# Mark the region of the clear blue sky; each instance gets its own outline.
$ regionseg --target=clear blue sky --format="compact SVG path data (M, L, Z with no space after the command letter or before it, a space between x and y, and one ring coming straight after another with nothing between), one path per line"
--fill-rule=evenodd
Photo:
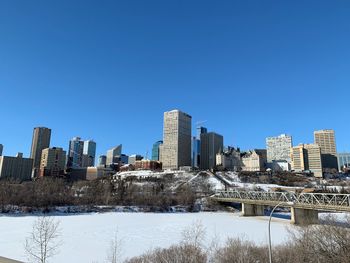
M151 151L152 143L162 138L162 120L164 111L178 108L192 115L193 122L207 120L206 127L225 136L225 143L246 149L265 146L265 137L286 133L293 135L294 144L312 142L314 129L334 128L336 132L338 151L350 150L349 114L350 82L350 1L260 1L203 1L166 1L162 0L94 1L34 1L0 0L0 143L5 145L5 155L12 155L19 151L29 154L33 126L44 126L52 128L52 145L67 148L69 139L75 136L96 140L98 155L122 142L126 154L138 153L145 154L147 150Z

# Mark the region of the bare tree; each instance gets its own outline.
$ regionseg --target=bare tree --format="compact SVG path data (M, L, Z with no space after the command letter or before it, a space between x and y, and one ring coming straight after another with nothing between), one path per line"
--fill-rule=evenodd
M205 228L200 220L193 222L189 227L185 228L182 232L182 243L193 246L194 247L199 248L203 247L203 244L205 240L206 231Z
M123 243L121 238L119 238L118 231L117 229L114 234L114 237L111 239L109 248L107 252L107 262L110 263L115 263L122 262L122 258L121 260L122 254L122 243Z
M60 235L59 222L49 217L44 216L40 217L34 222L32 231L27 239L26 237L25 246L25 251L27 255L30 262L34 262L47 263L48 259L52 257L58 253L58 249L61 243L58 239Z

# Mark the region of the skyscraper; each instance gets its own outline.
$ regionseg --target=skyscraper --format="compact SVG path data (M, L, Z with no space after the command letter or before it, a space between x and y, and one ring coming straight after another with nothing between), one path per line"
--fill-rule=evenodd
M191 126L192 117L186 113L182 112L178 110L172 110L164 113L163 138L163 143L160 147L160 160L163 164L163 168L168 169L177 169L182 166L191 166Z
M115 158L121 156L122 152L122 144L119 145L107 151L106 162L107 165L111 165L111 164L115 163Z
M201 146L200 147L200 168L203 169L211 169L215 168L216 164L216 154L217 154L224 150L223 147L223 136L213 132L208 132L210 133L202 133L200 139Z
M270 163L274 161L286 161L290 163L291 162L290 151L290 150L292 146L292 137L288 135L284 134L282 134L276 137L270 137L266 138L267 158L267 162Z
M321 150L323 168L336 169L338 168L337 155L335 136L335 134L334 130L323 130L315 131L314 134L314 142L320 146Z
M74 138L70 140L69 145L68 159L67 164L67 168L81 168L83 164L83 153L84 143L81 139L80 137L74 137Z
M42 149L49 148L50 144L51 133L51 129L44 127L35 127L33 133L30 158L33 159L34 176L37 176L37 173L40 167L41 157L42 153Z
M96 142L95 142L92 140L86 140L88 141L84 141L83 146L83 167L91 167L95 165L96 147Z
M191 142L191 163L192 167L197 168L199 168L200 162L200 140L195 136L193 136Z
M3 146L4 145L0 144L0 156L2 156L3 150Z
M152 149L152 160L159 161L159 147L162 143L163 145L163 141L158 141L154 143Z
M201 139L200 141L201 135L207 133L207 128L200 126L199 126L195 129L197 129L197 136L192 137L192 141L191 154L192 167L198 168L200 167L201 143Z

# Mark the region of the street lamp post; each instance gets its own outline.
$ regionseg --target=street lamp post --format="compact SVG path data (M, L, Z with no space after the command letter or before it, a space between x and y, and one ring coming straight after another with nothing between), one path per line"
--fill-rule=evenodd
M281 202L277 204L273 209L270 214L269 218L268 229L269 245L269 263L272 263L272 253L271 236L271 222L272 216L274 212L279 205L281 205L282 202Z
M271 222L272 216L277 207L279 207L282 203L286 203L291 206L293 206L294 203L292 202L279 202L272 210L269 217L268 229L269 243L269 263L272 263L272 253L271 236Z

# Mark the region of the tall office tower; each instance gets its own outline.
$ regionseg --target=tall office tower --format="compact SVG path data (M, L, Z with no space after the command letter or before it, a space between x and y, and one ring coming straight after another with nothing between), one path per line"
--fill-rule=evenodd
M267 161L268 163L272 163L274 161L286 161L290 163L291 161L290 154L290 150L292 146L292 137L288 135L284 134L282 134L276 137L270 137L266 138L267 157Z
M46 148L49 148L50 144L51 133L51 129L44 127L35 127L33 133L30 158L33 159L34 176L37 176L37 172L39 171L41 159L42 150Z
M83 142L83 162L82 166L85 167L92 167L95 165L96 147L96 142L95 142L92 140L88 140Z
M200 141L201 135L207 133L207 128L200 126L199 126L195 129L197 129L197 136L192 138L191 156L192 166L193 167L199 168L200 166L200 161L201 143Z
M119 145L107 151L106 162L107 165L112 165L110 164L116 163L116 157L117 157L121 156L122 152L122 144Z
M99 158L98 165L101 166L105 166L107 161L107 159L106 155L100 155Z
M0 156L2 156L3 150L3 146L4 145L0 144Z
M163 143L160 147L160 161L162 162L163 168L168 169L177 169L183 166L191 166L191 132L192 127L191 125L192 117L186 113L182 112L178 110L173 110L164 113L163 138Z
M216 164L216 155L224 150L223 147L223 136L213 132L208 132L210 133L202 133L200 139L201 143L200 152L201 161L200 159L200 168L203 169L211 169L215 168Z
M313 172L315 177L322 177L323 174L322 169L322 164L321 151L320 147L316 144L301 144L292 148L291 149L292 169L297 172L309 171Z
M318 144L319 145L321 149L322 159L323 168L336 169L338 168L337 155L336 147L335 134L334 130L320 130L314 132L314 143Z
M193 136L191 142L191 163L192 167L197 168L199 168L200 160L200 140L195 136Z
M56 176L63 175L64 173L65 166L66 162L66 150L65 152L62 148L54 147L52 148L47 148L42 151L42 155L41 159L40 170L39 176Z
M83 164L83 155L84 143L81 139L80 137L74 137L74 138L70 140L69 145L68 159L67 164L67 168L81 168Z
M158 141L154 143L152 149L152 160L157 161L159 161L159 147L162 143L163 145L163 141Z

